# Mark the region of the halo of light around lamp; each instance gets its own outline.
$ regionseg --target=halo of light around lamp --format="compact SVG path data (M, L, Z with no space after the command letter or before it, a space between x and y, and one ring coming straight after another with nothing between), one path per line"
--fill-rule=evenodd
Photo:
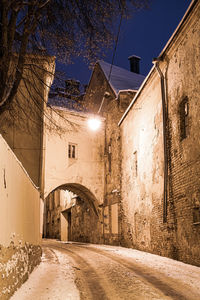
M95 131L99 129L101 125L101 120L99 118L95 117L88 119L88 127L93 131Z

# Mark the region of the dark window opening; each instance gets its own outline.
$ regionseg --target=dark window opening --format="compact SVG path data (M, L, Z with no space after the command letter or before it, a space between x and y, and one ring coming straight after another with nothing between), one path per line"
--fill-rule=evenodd
M193 210L193 223L196 224L200 224L200 207L194 207Z
M133 154L134 158L133 159L134 167L133 165L134 176L137 177L138 173L138 163L137 156L137 152L136 150Z
M112 139L111 139L109 144L108 147L108 170L110 174L111 172L111 168L112 154L112 146L111 148Z
M70 146L72 147L72 158L75 158L75 146L74 145Z
M76 158L77 154L76 156L76 148L77 148L75 144L69 144L68 147L68 158Z
M179 106L180 122L180 138L181 140L185 139L188 135L189 125L189 108L188 99L186 96L181 102Z

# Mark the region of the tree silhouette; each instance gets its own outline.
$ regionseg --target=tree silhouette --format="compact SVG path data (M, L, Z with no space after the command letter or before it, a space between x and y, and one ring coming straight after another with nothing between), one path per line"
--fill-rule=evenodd
M31 102L34 102L34 108L37 107L36 111L42 109L38 101L43 101L43 94L33 100L30 91L36 76L43 85L48 84L42 80L45 77L44 72L48 73L47 76L51 76L54 71L52 67L42 67L51 60L49 56L53 55L64 63L68 63L73 57L81 56L90 61L94 61L102 53L104 49L111 46L114 38L115 23L121 13L125 18L131 15L133 9L136 10L144 7L148 4L148 0L41 0L0 0L0 115L6 111L8 111L12 114L12 118L16 116L16 104L17 106L17 111L21 110L25 116L25 111L24 107L31 106ZM21 91L21 86L28 88L26 93ZM42 78L39 68L43 68ZM39 66L40 60L42 60L42 64ZM39 89L37 93L39 96Z

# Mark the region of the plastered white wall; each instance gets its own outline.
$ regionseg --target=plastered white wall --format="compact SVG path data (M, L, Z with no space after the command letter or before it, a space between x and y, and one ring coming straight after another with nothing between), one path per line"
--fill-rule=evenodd
M45 197L54 189L60 186L60 185L72 183L79 184L88 189L96 198L101 204L103 200L104 186L104 135L105 131L103 117L101 128L95 132L90 130L87 125L88 118L91 117L87 114L74 112L67 110L58 110L58 114L52 110L52 117L65 131L62 133L54 131L46 131L45 144ZM77 147L77 155L76 159L68 159L68 143L74 143ZM72 126L66 121L67 120L71 122Z
M1 206L0 213L0 244L7 247L12 241L15 245L20 244L27 242L35 245L40 244L40 199L39 192L29 177L27 173L10 148L0 134L0 202Z

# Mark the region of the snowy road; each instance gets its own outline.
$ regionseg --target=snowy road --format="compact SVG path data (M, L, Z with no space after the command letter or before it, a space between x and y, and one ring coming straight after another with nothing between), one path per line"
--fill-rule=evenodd
M77 243L63 243L51 240L45 240L43 243L43 256L42 263L34 270L29 279L14 295L11 299L16 300L34 299L37 300L55 299L66 300L86 299L105 300L110 299L114 300L129 299L145 300L158 299L179 299L200 300L200 268L155 255L135 250L118 247Z

